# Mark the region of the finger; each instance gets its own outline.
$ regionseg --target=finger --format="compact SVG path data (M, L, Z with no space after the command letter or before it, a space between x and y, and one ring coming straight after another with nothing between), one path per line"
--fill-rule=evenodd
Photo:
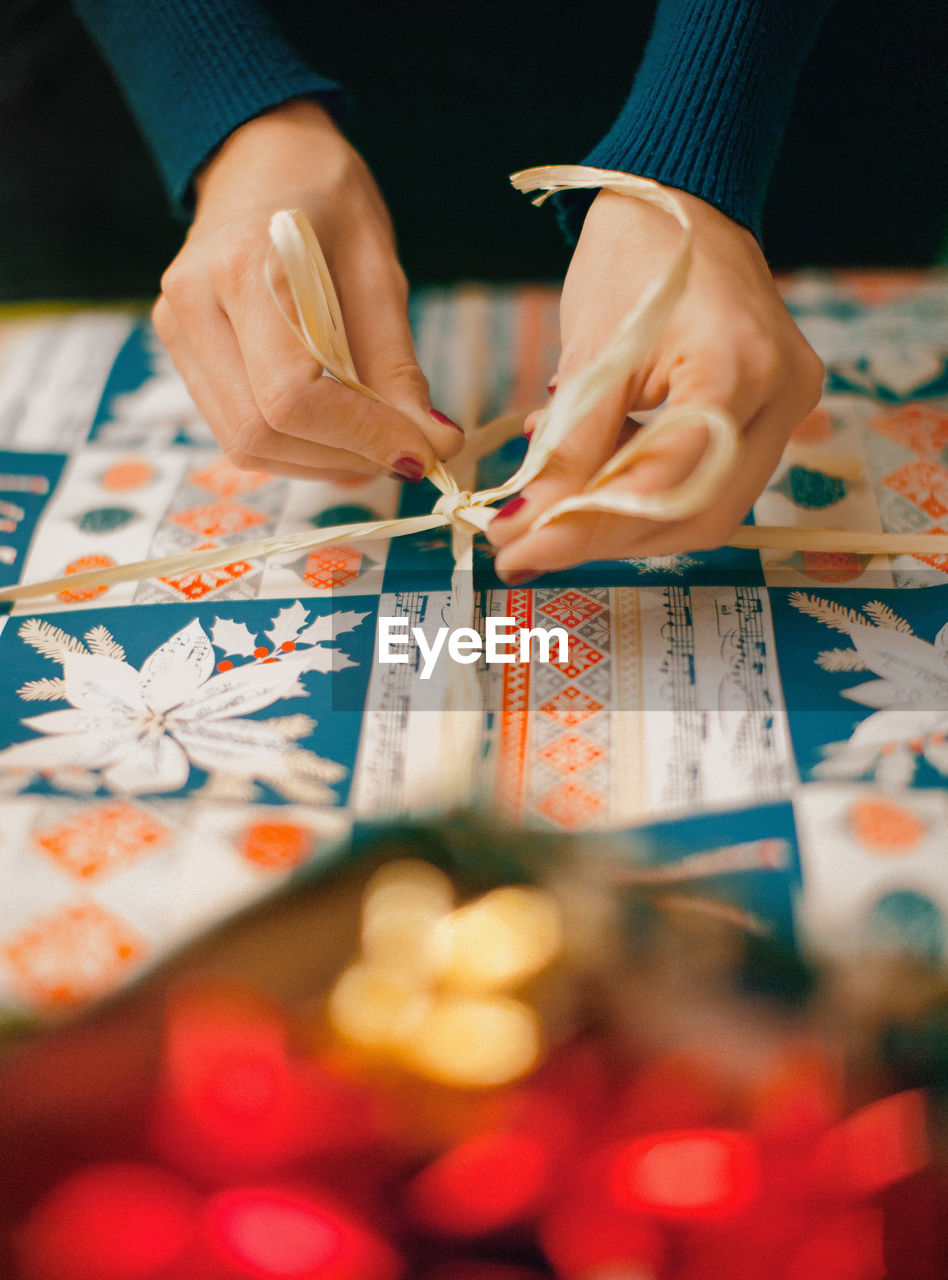
M241 258L242 268L218 267L215 280L220 303L207 291L185 285L179 300L165 287L166 296L199 364L206 369L209 384L228 419L232 434L240 436L238 447L247 452L261 452L258 436L266 436L265 456L282 456L260 424L262 420L269 432L359 455L387 471L395 471L409 479L421 478L435 463L435 454L423 433L399 412L322 375L322 371L278 310L262 283L263 273ZM230 410L236 396L244 407L240 418L231 418ZM244 403L248 390L253 407Z
M164 299L159 299L153 313L153 321L159 336L171 355L196 405L231 461L242 469L260 470L294 478L335 480L339 475L358 480L377 477L386 471L350 451L308 444L270 431L261 418L248 428L247 435L254 438L257 447L241 448L235 441L231 429L233 421L241 419L251 405L250 413L255 413L252 396L226 377L218 384L227 398L223 407L210 384L203 365L195 357L185 336ZM227 370L222 357L221 368Z
M497 542L506 552L496 560L499 573L522 573L526 568L549 569L577 564L587 560L633 554L628 551L615 551L617 519L622 530L620 545L632 545L647 535L655 521L633 516L608 517L602 512L594 519L578 513L560 518L546 530L530 533L524 515L537 514L551 504L540 507L526 506L517 512L516 535ZM729 345L705 345L698 358L673 361L668 381L668 396L664 412L670 414L695 403L722 410L734 420L739 432L752 420L770 389L760 377L750 377L743 366L739 350ZM620 493L655 493L676 487L692 473L704 453L709 438L706 428L686 425L674 433L658 436L644 447L631 464L609 487ZM495 532L492 523L487 536Z
M534 532L528 532L498 555L494 568L506 580L524 581L526 572L531 577L589 561L665 555L720 547L746 516L778 462L787 433L787 408L782 403L767 405L746 428L738 462L719 491L719 496L706 511L680 521L658 521L606 512L571 512ZM681 482L700 455L696 439L683 449L682 467L676 471L666 459L647 459L641 470L629 470L604 486L602 490L621 494L642 492L647 481L663 489Z
M615 450L627 417L628 386L623 384L607 393L593 411L578 423L549 459L538 477L501 508L488 527L487 537L496 548L508 546L523 534L535 518L545 509L564 498L580 492ZM568 376L561 372L558 376L561 382Z
M340 303L353 360L361 381L414 422L440 458L453 457L464 446L464 431L447 416L432 409L428 384L417 362L408 315L408 285L390 246L369 247L360 240L350 248L346 243L335 246L334 267L340 282Z

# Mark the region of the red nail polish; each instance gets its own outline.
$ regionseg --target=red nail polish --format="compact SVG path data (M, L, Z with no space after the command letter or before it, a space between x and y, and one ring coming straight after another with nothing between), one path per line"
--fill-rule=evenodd
M428 411L431 417L440 424L448 426L463 432L463 427L444 414L433 408Z
M556 389L557 383L554 378L547 386L548 394L553 395Z
M507 518L512 516L524 506L526 502L526 498L521 495L516 495L507 501L498 511L493 520Z
M401 478L414 482L418 482L424 478L425 472L424 464L417 458L406 455L395 460L393 464L394 472Z
M524 438L529 442L532 438L534 433L534 428L523 431Z
M530 569L511 572L505 575L506 586L515 587L540 576L539 572Z

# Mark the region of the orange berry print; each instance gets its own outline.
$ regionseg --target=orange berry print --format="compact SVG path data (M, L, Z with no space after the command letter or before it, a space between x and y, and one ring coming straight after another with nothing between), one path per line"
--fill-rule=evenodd
M908 854L916 849L926 835L926 826L917 816L904 806L878 796L869 796L854 802L849 808L849 819L854 835L867 851L883 856L900 856Z
M88 570L109 568L115 565L116 561L111 556L98 554L83 556L78 558L67 565L64 570L65 575L77 574ZM65 603L78 603L96 598L108 590L108 585L101 584L77 588L65 588L57 592L57 599Z
M269 870L289 870L301 864L310 851L312 840L312 831L298 824L273 822L275 823L255 823L246 828L240 841L240 852L247 860Z
M130 458L112 464L106 471L100 481L102 488L112 492L128 492L146 487L154 479L155 469L150 462L140 459Z

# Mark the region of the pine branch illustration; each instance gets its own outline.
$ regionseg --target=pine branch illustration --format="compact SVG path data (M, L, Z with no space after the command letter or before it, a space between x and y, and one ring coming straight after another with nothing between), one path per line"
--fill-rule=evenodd
M67 633L43 619L37 618L29 618L24 621L18 632L19 637L47 658L61 663L67 652L87 654L88 650L81 640Z
M18 695L25 701L49 701L62 700L66 698L65 683L60 677L46 678L28 681L17 690Z
M317 722L311 717L304 714L295 714L282 717L275 717L267 719L265 723L289 741L294 741L311 735L317 726Z
M866 663L855 649L836 648L820 652L817 656L815 663L827 672L846 672L866 670Z
M111 634L104 625L99 624L86 633L84 638L91 652L98 655L109 657L122 662L126 661L126 654L124 649L119 643L115 641Z
M877 626L908 634L914 634L913 629L910 623L898 615L887 605L880 601L871 601L864 606L863 612L870 617Z
M345 767L336 762L319 756L313 752L300 748L288 750L283 756L281 762L282 769L280 777L289 777L317 779L323 782L336 782L345 777L348 771Z
M829 600L812 596L808 593L794 590L789 597L789 603L802 612L833 629L848 634L853 626L866 627L872 625L857 611Z

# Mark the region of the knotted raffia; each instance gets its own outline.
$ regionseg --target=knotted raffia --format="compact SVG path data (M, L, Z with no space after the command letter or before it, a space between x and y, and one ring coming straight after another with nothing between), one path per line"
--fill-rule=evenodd
M521 466L500 486L475 492L462 491L449 468L438 461L426 477L441 491L431 515L370 521L256 540L209 550L187 552L0 589L0 601L34 600L61 591L192 572L242 559L283 558L326 545L395 536L450 527L455 560L452 625L469 626L473 617L473 540L494 517L493 505L515 493L535 479L570 432L611 389L633 373L650 350L685 286L690 262L691 224L682 206L672 194L652 181L616 172L576 166L548 166L526 170L512 176L513 185L523 192L539 191L535 205L566 189L602 188L634 197L668 212L682 230L672 258L625 317L608 346L585 370L560 386L539 419ZM641 516L656 520L679 520L708 508L737 457L738 439L734 423L719 409L696 405L660 413L606 463L581 492L556 504L539 515L530 528L537 529L570 512L593 511ZM317 237L303 213L283 211L271 218L270 235L290 288L295 314L285 316L316 361L340 382L377 401L382 397L360 382L347 342L339 301ZM948 536L742 526L730 538L730 545L755 548L847 551L864 554L948 554ZM660 436L667 437L701 423L708 431L708 446L693 472L676 487L650 493L617 493L604 486L629 467ZM510 419L508 434L517 429Z

